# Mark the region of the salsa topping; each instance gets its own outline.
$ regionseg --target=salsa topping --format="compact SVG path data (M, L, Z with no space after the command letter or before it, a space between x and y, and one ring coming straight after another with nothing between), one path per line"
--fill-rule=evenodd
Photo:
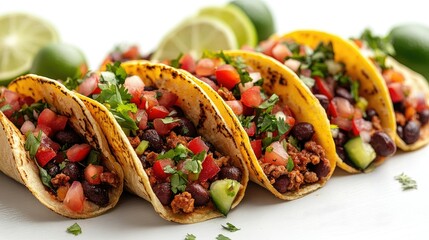
M298 190L301 186L318 182L327 176L330 171L330 165L322 147L314 142L312 138L315 132L313 127L310 123L302 122L297 123L295 118L289 108L282 103L279 97L275 94L268 97L261 86L264 80L259 72L253 70L250 66L246 65L242 58L228 56L221 52L205 52L202 58L196 62L188 53L180 57L178 67L187 70L206 83L216 91L237 116L250 139L251 146L265 174L276 189L281 193ZM196 68L186 68L191 65Z
M332 126L332 131L336 147L337 154L346 164L363 170L369 166L378 156L391 156L396 150L396 146L393 141L383 130L380 124L380 120L377 113L374 109L368 107L368 103L366 99L359 95L359 81L348 76L346 72L344 63L336 62L334 58L335 54L331 42L327 43L320 42L315 49L299 44L290 39L269 39L262 43L256 50L273 57L284 64L295 72L310 89L327 113L329 119ZM276 56L273 46L277 46L282 45L288 49L287 53L280 57ZM346 144L350 141L363 144ZM355 149L348 147L353 145ZM371 153L375 151L376 155Z
M13 106L13 112L6 112L5 114L21 131L26 137L25 148L38 167L41 180L48 191L52 194L54 198L61 202L72 211L78 212L82 212L84 207L84 203L86 199L102 207L106 206L109 202L109 189L113 187L117 187L118 182L118 178L116 174L110 171L103 166L100 158L100 153L85 142L79 134L74 131L66 116L61 115L50 109L48 104L41 102L36 102L32 99L6 89L1 89L1 94L0 98L4 100L6 104L14 104L4 97L6 95L13 95L14 102L19 104Z

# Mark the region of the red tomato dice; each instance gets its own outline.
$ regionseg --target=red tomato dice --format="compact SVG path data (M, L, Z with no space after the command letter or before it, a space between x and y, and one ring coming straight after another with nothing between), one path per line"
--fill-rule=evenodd
M238 100L231 100L229 101L225 101L225 102L231 109L234 113L234 114L238 116L243 114L244 108L242 102Z
M240 76L237 71L232 65L226 64L218 67L215 72L216 77L218 84L225 87L230 90L237 84L240 83Z
M245 106L254 108L259 106L262 102L262 98L260 92L260 87L258 86L253 86L242 93L241 97L241 101Z
M160 96L158 99L158 101L159 105L163 106L167 108L172 107L176 102L178 98L179 97L175 94L169 91L161 90L156 91L158 92Z
M84 208L84 204L85 198L82 185L79 181L74 181L68 190L64 200L63 202L66 207L75 212L82 212Z
M163 120L159 118L155 118L153 122L154 128L157 132L159 135L164 136L168 134L171 130L180 124L179 122L174 122L166 124L161 121Z
M43 145L44 146L39 146L39 147L36 153L35 157L40 167L43 167L57 155L57 153L51 148L47 146Z
M137 46L133 45L134 46L129 47L126 51L122 53L122 58L129 60L135 60L139 59L140 54Z
M101 183L101 179L100 178L102 172L103 174L103 166L99 165L97 165L89 164L84 170L84 177L87 182L92 185L97 185Z
M57 117L57 114L48 108L46 108L41 112L40 113L38 117L38 120L37 125L40 126L46 126L50 127L54 121Z
M138 126L140 130L144 130L146 129L148 125L147 126L148 120L148 116L145 110L139 109L138 110L135 116L136 118L137 123L138 121Z
M261 158L262 154L262 140L260 139L256 140L254 140L250 142L252 148L255 155L257 159Z
M388 83L388 88L391 99L393 103L397 103L403 101L404 97L403 90L402 92L402 87L403 85L401 83L393 82L389 84Z
M159 160L156 160L153 165L152 168L154 174L157 179L162 180L163 180L170 176L171 174L166 173L165 174L164 169L166 166L170 166L173 167L174 165L174 164L173 160L169 159L163 159Z
M91 150L91 146L88 144L84 143L82 144L76 144L67 150L66 155L70 162L78 162L84 160L87 156Z
M272 54L275 59L283 63L286 59L287 56L291 56L292 54L290 50L288 49L286 45L281 43L277 43L273 48L272 50Z
M205 182L210 179L214 177L220 170L220 169L215 162L211 154L208 154L202 163L202 169L199 176L199 181L201 182Z
M191 55L189 54L184 54L180 60L179 59L180 67L180 68L191 73L194 73L195 71L196 66L195 61Z
M201 138L200 136L197 137L188 142L187 147L195 154L197 154L203 151L204 151L208 152L209 148Z
M148 112L148 118L149 120L153 120L157 118L164 118L168 116L169 112L167 108L159 105L160 106L155 106L149 109Z
M255 122L251 122L249 128L244 128L248 136L251 137L255 135L256 131L256 126Z
M97 94L101 92L101 90L98 86L99 82L99 76L96 74L92 74L92 75L84 80L78 87L77 92L85 96L88 96L92 94Z
M314 77L316 85L319 91L319 93L325 95L330 101L333 97L333 93L332 92L326 83L323 79L317 76Z
M195 72L197 76L209 76L214 74L215 72L215 64L213 60L208 58L203 58L198 61L195 68Z
M68 118L66 116L58 115L57 115L56 119L51 123L51 127L54 132L56 132L64 130L67 124Z

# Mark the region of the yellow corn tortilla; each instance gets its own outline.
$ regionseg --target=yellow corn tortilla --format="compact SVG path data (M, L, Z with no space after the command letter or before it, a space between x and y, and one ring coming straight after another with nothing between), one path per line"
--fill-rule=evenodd
M118 175L119 181L118 187L109 190L110 203L105 207L101 207L89 201L85 201L84 210L78 213L70 210L66 207L46 190L39 176L39 170L35 162L30 157L24 147L25 141L25 137L4 114L0 111L0 141L1 145L0 152L1 159L0 164L0 170L7 175L27 187L34 196L44 205L51 210L61 215L71 218L87 218L97 216L107 211L116 205L123 190L123 173L120 166L110 152L107 142L101 130L81 100L73 93L57 82L46 78L30 74L18 78L9 84L9 89L20 94L33 97L37 101L41 100L49 104L51 108L57 113L68 117L70 125L93 147L101 153L102 165Z
M258 53L243 51L232 50L223 52L226 56L241 57L246 65L259 72L264 80L262 87L266 93L270 95L274 94L278 95L281 101L290 108L294 115L297 122L307 122L312 124L315 130L315 134L313 140L318 144L322 146L330 163L330 173L316 183L302 186L299 190L281 193L275 189L263 171L251 147L249 137L238 119L229 107L225 104L220 96L209 86L195 77L194 80L213 100L221 111L223 115L231 116L230 120L239 141L242 142L241 149L249 169L250 179L268 190L277 197L284 200L294 200L316 190L326 184L326 183L331 176L336 166L336 155L334 142L330 134L330 125L325 112L317 100L300 80L295 73L278 62L262 54Z
M311 30L299 30L284 35L279 38L292 39L299 44L303 44L315 49L320 42L328 43L332 43L335 56L335 61L344 63L347 75L359 82L359 94L368 101L368 107L372 108L377 112L380 119L383 130L393 139L395 139L396 129L396 122L395 120L393 106L390 100L389 93L382 77L373 64L367 58L363 56L358 48L353 44L335 35L324 32ZM360 173L362 171L344 163L341 158L337 157L337 165L344 170L350 173ZM377 157L363 172L370 172L385 161L386 157Z
M202 136L216 147L217 151L231 157L232 165L241 168L242 174L241 187L233 203L232 208L235 208L242 200L248 183L249 175L247 168L239 148L239 142L234 141L234 136L228 125L228 116L223 116L219 111L214 103L192 79L186 74L166 65L160 64L156 64L145 61L132 61L121 64L129 75L137 75L143 80L146 86L154 86L159 89L164 89L176 94L178 97L179 106L183 111L187 118L192 121L198 130L198 134ZM163 206L153 191L146 173L135 151L132 147L127 137L111 113L101 104L89 98L81 96L82 99L103 130L111 147L113 152L124 169L126 188L131 192L151 202L154 208L164 219L180 223L194 223L204 221L213 218L223 216L212 204L204 207L196 207L194 212L188 214L182 213L177 214L173 213L170 207Z

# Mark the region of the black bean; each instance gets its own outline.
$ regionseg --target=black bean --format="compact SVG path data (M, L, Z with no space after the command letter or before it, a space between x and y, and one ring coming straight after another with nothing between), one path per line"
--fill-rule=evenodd
M173 198L173 192L172 192L170 183L166 182L164 183L157 183L153 188L153 190L155 194L158 198L160 202L164 205L169 205Z
M283 175L276 179L276 180L274 184L273 185L276 190L281 193L283 193L287 192L287 188L290 182L290 180L288 176L287 175Z
M365 120L370 121L371 121L374 116L377 116L377 111L376 113L375 109L371 108L368 108L366 111L366 113Z
M420 124L416 121L412 120L407 123L403 129L403 139L405 143L410 144L414 143L419 139L420 133Z
M73 162L67 162L62 172L63 173L68 176L70 177L70 182L74 181L78 181L81 177L81 169L80 169L78 164Z
M178 122L179 124L178 126L173 129L177 134L184 136L194 137L198 134L194 125L189 119L184 117L180 117Z
M83 180L82 185L84 192L84 194L89 200L102 207L107 206L109 202L109 195L108 190L101 185L92 185L87 182L88 181L84 181Z
M336 96L341 97L346 99L350 102L353 103L354 100L353 97L350 92L346 89L342 87L339 87L335 90Z
M163 141L157 132L153 129L148 129L143 132L142 137L141 135L142 140L147 140L149 143L149 148L155 151L156 152L160 153L163 149L164 144Z
M342 146L346 143L347 139L347 135L340 130L338 133L338 134L334 139L335 145L338 146Z
M219 174L219 178L217 179L224 179L226 178L238 181L239 182L241 182L242 174L241 170L237 167L233 166L226 166L221 168Z
M370 144L374 149L378 156L389 156L395 153L396 149L396 146L393 140L384 132L378 131L380 132L375 132L371 137Z
M326 112L328 109L329 105L329 101L328 97L324 96L326 95L318 94L313 95L318 99L321 105L325 110Z
M144 91L153 91L158 89L154 86L144 86Z
M329 163L325 163L324 161L321 161L316 165L312 169L316 174L318 178L322 178L326 177L329 173L331 169L329 165Z
M146 169L150 167L151 167L151 165L149 161L147 161L146 156L147 155L143 154L140 156L140 160L142 165L144 169Z
M347 159L347 155L346 155L344 147L340 146L336 146L336 152L338 156L339 157L344 161L348 160Z
M422 111L418 113L419 117L419 122L420 120L421 125L424 125L428 123L429 121L429 109L426 109L422 110Z
M170 110L170 114L169 115L173 117L183 117L184 115L183 111L180 107L176 106L172 106Z
M301 122L297 124L292 128L291 133L294 137L300 141L307 141L311 139L315 132L313 126L309 123L305 122Z
M195 200L194 203L195 206L205 206L209 201L209 192L203 187L199 184L194 182L195 183L191 183L186 187L185 191L189 192Z
M63 145L67 144L72 145L84 142L83 141L82 138L76 132L72 130L63 130L65 131L60 131L55 134L54 139L54 140L62 145Z
M404 101L400 101L402 102L398 102L393 104L394 108L394 110L400 112L404 112L405 110L405 106Z
M47 172L51 177L55 177L60 171L60 170L59 166L52 161L48 162L44 167L44 170L45 168Z

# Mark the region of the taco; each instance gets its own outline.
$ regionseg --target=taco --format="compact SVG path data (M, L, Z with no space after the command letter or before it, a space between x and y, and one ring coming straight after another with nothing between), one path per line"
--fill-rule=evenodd
M348 172L354 173L371 171L381 164L388 157L396 153L396 146L394 142L396 128L392 103L390 101L387 89L380 75L375 68L359 51L353 44L332 34L316 31L296 31L279 37L274 36L259 45L257 50L276 59L297 73L301 79L318 99L326 111L331 124L332 135L335 142L338 157L337 165Z
M292 200L303 196L323 186L331 176L334 170L336 158L333 140L329 135L330 127L323 109L319 104L317 100L300 81L294 73L277 62L268 57L258 53L239 51L225 51L221 52L207 52L196 62L191 55L187 54L172 62L179 63L178 67L193 74L196 82L220 107L226 104L230 107L224 109L225 114L234 115L236 137L243 143L241 149L247 160L251 180L266 188L278 198L286 200Z
M90 97L81 97L107 136L110 145L124 169L126 186L131 192L151 202L157 212L165 219L180 223L194 223L228 214L230 210L238 205L244 196L249 176L247 168L239 148L240 143L235 141L228 122L228 116L221 116L216 106L201 89L189 76L166 65L149 63L145 61L132 61L121 64L107 65L107 71L91 75L80 84L77 91Z
M394 108L396 123L396 145L401 149L405 151L411 151L423 147L429 143L429 88L426 78L394 60L389 54L395 54L389 49L393 49L388 41L372 35L371 31L366 30L359 39L353 39L354 43L360 48L362 53L370 59L382 76L387 86Z
M123 190L123 173L122 169L110 152L107 142L97 124L81 100L63 86L52 80L34 75L26 75L16 79L6 88L1 88L0 99L1 112L0 117L0 136L2 145L1 154L0 170L7 175L27 187L38 200L48 208L61 215L71 218L88 218L102 214L116 205Z

